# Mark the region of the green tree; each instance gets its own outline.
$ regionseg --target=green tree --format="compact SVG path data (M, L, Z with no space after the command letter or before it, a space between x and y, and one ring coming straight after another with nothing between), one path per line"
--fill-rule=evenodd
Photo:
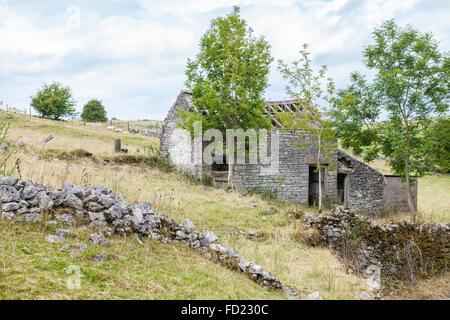
M337 132L344 147L352 149L355 154L363 152L366 160L371 161L380 153L389 158L389 164L394 173L405 178L412 223L417 217L410 190L412 175L419 177L430 172L430 138L429 129L434 118L448 110L449 62L448 55L441 53L437 42L431 33L421 33L409 26L402 28L396 25L394 20L385 22L373 31L373 43L364 49L364 61L367 67L375 73L372 83L359 73L352 73L351 84L347 89L340 92L340 100L334 111Z
M104 106L103 106L101 101L93 99L86 103L83 108L83 113L82 111L81 117L84 121L89 122L105 122L108 120L106 116L106 112Z
M440 170L441 172L448 173L450 172L450 117L442 117L437 119L436 119L430 129L430 160L433 166Z
M180 112L184 121L179 125L194 134L194 121L201 121L203 131L214 128L219 130L232 129L269 128L271 124L268 118L263 115L266 105L263 94L268 85L268 77L270 64L273 60L270 54L270 46L263 37L255 38L252 30L240 16L240 11L238 7L234 7L233 11L224 18L220 17L213 20L208 30L202 37L200 43L200 51L194 59L188 61L186 72L187 79L186 84L188 88L192 90L194 105L198 108L198 113ZM226 150L233 153L228 155L228 186L232 188L232 179L234 166L234 150Z
M300 58L293 62L290 67L280 59L278 68L284 79L288 81L286 88L287 93L296 101L300 102L301 108L301 112L293 113L281 113L279 117L285 129L294 130L301 132L300 137L301 141L295 143L296 147L307 148L314 154L316 161L316 171L319 177L319 191L318 208L320 213L322 206L322 177L325 167L322 163L322 157L332 158L336 145L336 140L334 132L333 124L327 117L327 112L333 101L335 88L333 80L326 76L327 67L323 65L318 72L314 72L309 52L307 51L308 45L304 43L302 51L300 49ZM333 164L333 162L328 166L330 170ZM301 142L306 139L307 143Z
M71 91L69 87L64 87L58 82L54 82L50 85L44 84L42 88L36 95L31 97L31 106L39 113L44 117L51 117L55 119L58 119L65 116L69 116L75 113L74 107L76 103L72 96Z

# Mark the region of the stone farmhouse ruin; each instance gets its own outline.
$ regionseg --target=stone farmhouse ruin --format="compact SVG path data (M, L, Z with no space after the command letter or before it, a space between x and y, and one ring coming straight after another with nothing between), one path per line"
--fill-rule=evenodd
M259 158L257 164L236 164L233 176L233 181L238 190L245 191L258 190L262 191L270 189L272 193L276 193L280 199L293 201L305 205L314 205L318 198L318 175L315 171L316 161L312 147L300 148L294 146L294 142L302 139L303 144L308 142L308 136L300 135L298 131L284 130L274 115L278 112L301 112L301 107L291 101L268 102L266 115L272 118L273 127L270 132L278 135L279 145L279 169L277 174L269 175L262 175L260 170L264 165L260 163ZM406 190L399 176L387 176L340 150L336 149L332 160L325 157L320 160L322 165L337 164L329 170L325 169L322 178L322 188L325 202L331 204L344 204L354 211L372 214L379 214L390 211L409 211ZM161 155L166 156L174 166L181 170L186 171L200 178L204 175L209 175L217 186L225 185L227 178L228 164L214 164L210 165L201 160L201 165L194 164L193 157L202 157L202 152L195 151L193 140L187 131L178 127L177 122L182 121L178 113L179 109L191 112L197 112L196 108L192 103L192 92L183 89L178 96L174 104L169 111L164 123L160 143ZM415 206L417 207L417 184L411 188ZM270 139L267 139L267 150L270 150Z

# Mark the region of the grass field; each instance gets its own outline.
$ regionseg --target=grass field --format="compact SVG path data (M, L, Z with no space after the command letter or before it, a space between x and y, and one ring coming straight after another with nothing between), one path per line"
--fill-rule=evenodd
M19 171L14 174L24 179L30 179L59 188L66 180L76 185L101 184L109 187L129 202L146 201L153 203L156 210L178 220L190 218L199 229L208 228L216 233L222 242L238 249L241 256L261 264L285 284L298 290L300 299L318 290L325 299L357 299L364 288L357 276L347 272L327 248L311 248L294 240L294 235L303 229L300 223L285 216L289 209L310 210L291 203L275 201L269 202L256 195L243 195L210 188L194 182L177 173L170 173L140 165L124 165L116 166L89 159L79 159L68 162L56 159L42 159L39 155L50 148L68 152L80 147L100 158L112 154L114 140L119 134L106 130L104 125L87 125L18 116L10 133L10 139L21 137L25 145L17 154L22 160ZM265 290L241 275L230 271L181 246L163 245L147 239L141 247L134 238L112 237L112 248L91 248L79 256L59 251L60 246L47 243L44 238L49 231L45 225L12 225L7 221L0 221L0 239L5 248L0 247L0 298L127 298L268 299L286 298L282 294ZM419 180L419 207L424 220L449 220L448 194L450 181L448 176L432 176ZM410 290L404 298L441 298L449 293L449 277L445 275L431 280L435 290ZM158 140L154 138L120 134L123 146L135 154L149 147L158 145ZM69 291L64 284L68 276L63 269L72 264L80 266L83 276L81 291ZM267 241L257 242L235 234L240 230L257 232L265 235ZM101 265L90 263L90 257L98 251L114 257ZM67 241L74 245L87 240L89 232L76 231ZM40 151L36 147L36 143L52 133L56 137ZM422 199L428 201L426 206L420 208ZM274 213L268 213L268 208L275 208ZM48 257L50 261L44 262L41 257Z

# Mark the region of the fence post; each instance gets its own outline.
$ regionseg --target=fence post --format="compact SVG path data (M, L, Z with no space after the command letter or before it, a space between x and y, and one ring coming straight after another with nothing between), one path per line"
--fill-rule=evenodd
M121 139L115 139L115 143L114 148L115 153L120 153L121 151Z

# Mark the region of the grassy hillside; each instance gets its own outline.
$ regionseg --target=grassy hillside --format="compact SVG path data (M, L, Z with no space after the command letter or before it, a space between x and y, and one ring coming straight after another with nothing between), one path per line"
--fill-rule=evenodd
M159 141L157 138L146 137L142 136L122 133L116 133L106 129L109 123L90 123L74 122L58 121L21 115L17 115L13 126L10 131L10 137L20 137L26 145L32 146L36 146L38 142L44 139L52 133L55 137L47 147L54 149L68 151L76 149L83 149L98 155L109 155L113 153L114 149L114 139L121 138L123 147L128 148L130 153L134 153L138 150L142 150L146 146L150 144L158 145Z
M267 291L245 277L202 258L192 251L180 245L165 245L144 238L141 246L135 238L114 237L110 240L111 248L91 246L84 253L75 253L60 250L63 245L68 244L74 249L82 243L87 243L91 232L76 230L63 243L51 244L44 240L46 234L55 231L43 223L36 225L13 223L0 219L0 259L2 266L0 273L0 299L204 299L208 298L223 299L277 299L284 298L281 293ZM71 274L66 270L71 266L79 266L81 271L81 290L67 290L67 281ZM108 261L101 263L91 262L92 257L98 254L111 256Z
M255 195L244 195L218 190L198 184L177 173L167 173L157 169L141 165L113 165L82 158L68 162L62 160L38 157L47 149L70 151L79 148L85 149L100 158L112 154L113 141L119 134L107 130L102 126L77 124L19 116L10 133L10 138L21 137L26 146L17 155L22 158L20 169L15 175L59 188L65 180L77 185L100 184L109 187L129 202L146 201L153 203L156 210L178 220L190 218L199 229L207 228L216 233L222 242L238 249L241 256L250 261L257 261L285 284L298 290L300 299L315 291L320 291L324 299L358 299L361 291L365 290L358 277L347 272L332 253L327 248L310 248L296 241L296 235L302 232L301 223L286 216L289 210L309 210L297 205L279 201L268 202ZM140 246L134 238L113 237L111 249L92 248L78 256L60 252L58 245L51 245L44 240L47 227L43 225L32 226L12 225L4 221L0 221L1 244L6 243L6 248L0 247L0 257L4 267L0 277L0 297L32 298L31 287L39 298L199 298L216 299L227 298L246 299L286 298L279 293L266 291L244 277L211 262L189 250L178 246L164 245L147 240ZM64 285L67 278L64 269L69 264L79 265L85 275L82 292L68 291ZM156 147L159 141L153 138L121 134L122 142L133 155L152 145ZM421 298L440 295L448 289L448 276L436 279L439 289L422 294ZM444 179L441 186L433 187L436 182L431 179L429 193L440 194L445 199L448 182L447 177L432 177L440 181ZM96 253L96 249L114 257L110 260L98 266L90 262L90 257ZM442 219L449 220L449 207L437 207L422 212L425 219L436 210L443 212ZM36 143L52 133L57 137L46 145L43 151L36 150ZM255 241L244 236L238 231L253 231L265 237L266 241ZM78 244L89 236L81 231L68 238L69 243ZM411 290L407 297L416 297L417 290ZM50 262L42 262L41 256L48 257ZM31 253L22 251L26 245Z

